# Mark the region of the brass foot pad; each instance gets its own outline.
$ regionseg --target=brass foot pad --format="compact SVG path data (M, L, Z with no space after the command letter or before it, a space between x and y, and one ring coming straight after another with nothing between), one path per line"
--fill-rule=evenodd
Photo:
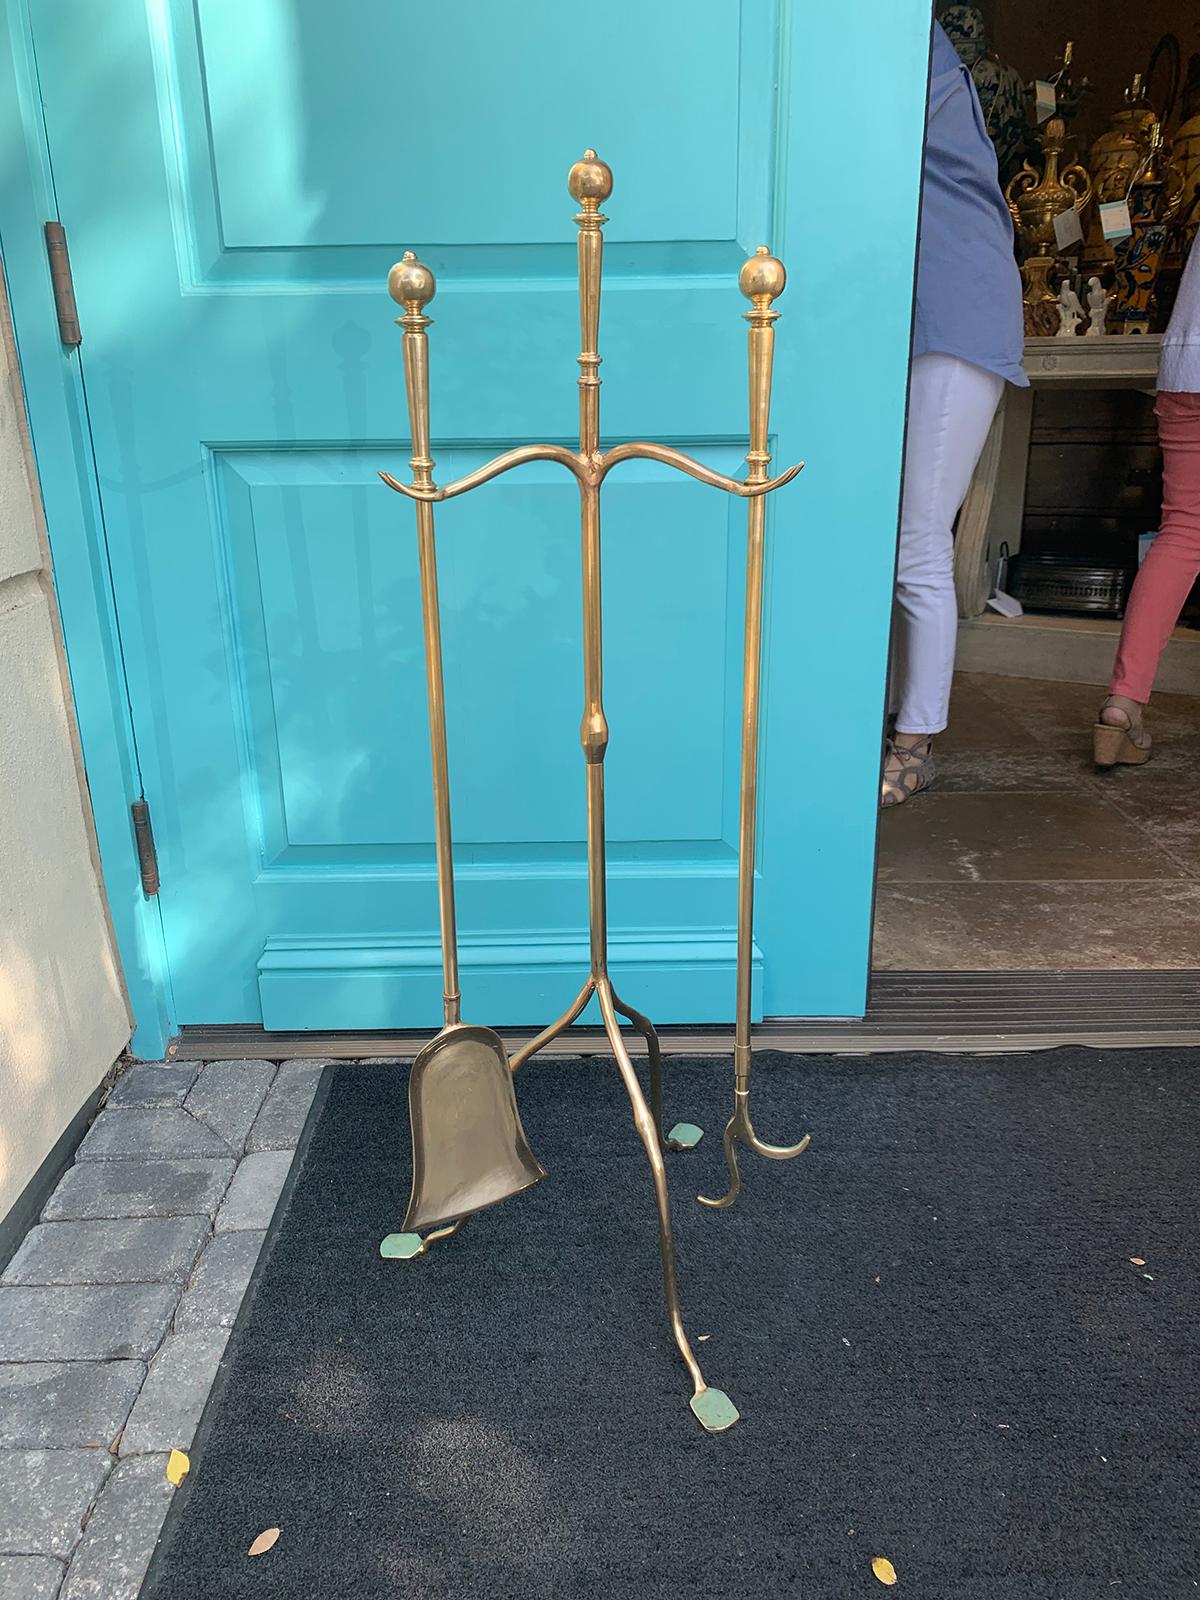
M672 1127L667 1136L667 1146L673 1150L687 1150L696 1147L703 1137L703 1129L693 1123L679 1122Z
M692 1410L706 1431L716 1433L727 1431L740 1419L740 1413L727 1394L716 1388L707 1387L693 1395L689 1403Z
M385 1237L379 1248L380 1256L386 1259L409 1260L423 1254L426 1248L426 1241L418 1233L392 1233Z

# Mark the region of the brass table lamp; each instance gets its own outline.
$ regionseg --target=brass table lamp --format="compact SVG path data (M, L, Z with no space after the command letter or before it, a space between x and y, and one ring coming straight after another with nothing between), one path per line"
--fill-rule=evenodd
M1091 180L1085 169L1075 162L1059 170L1066 143L1066 126L1061 117L1052 117L1038 136L1045 158L1041 174L1028 160L1006 186L1005 196L1017 233L1029 252L1022 264L1025 334L1031 337L1053 335L1058 325L1057 292L1051 282L1052 275L1064 272L1056 242L1055 219L1062 213L1072 209L1081 214L1093 195Z
M598 344L604 216L599 206L612 192L612 171L590 150L570 170L567 187L580 208L577 217L581 336L578 453L553 444L520 445L445 487L435 486L429 447L429 388L425 306L435 295L434 275L410 254L390 272L388 288L405 312L400 318L413 449L411 485L381 473L388 486L416 502L431 722L447 1023L422 1079L421 1100L411 1098L415 1182L408 1216L427 1214L438 1226L423 1238L416 1231L389 1236L381 1248L384 1255L410 1258L459 1231L479 1205L464 1203L456 1216L450 1195L487 1195L487 1205L528 1187L542 1172L526 1145L515 1110L493 1081L504 1051L491 1048L475 1068L456 1047L456 1029L476 1035L458 1021L457 964L453 946L453 880L432 507L531 461L556 461L577 479L581 500L584 696L581 736L586 768L588 881L591 968L583 987L564 1013L511 1057L511 1073L574 1023L594 994L653 1174L666 1305L672 1334L692 1382L691 1408L706 1430L720 1433L737 1422L739 1413L725 1392L707 1385L683 1325L663 1150L691 1147L702 1134L688 1123L663 1131L661 1050L652 1022L617 996L608 971L606 900L604 761L609 736L602 697L600 490L609 471L626 460L653 460L748 501L748 523L739 842L734 1111L725 1132L724 1150L730 1176L728 1192L708 1205L729 1206L739 1191L737 1144L776 1159L791 1159L808 1145L808 1137L790 1147L770 1146L757 1137L750 1118L751 975L764 556L764 496L797 476L800 465L769 478L768 426L775 319L772 302L785 288L785 268L763 246L743 265L738 284L751 303L749 341L750 446L745 480L735 480L666 445L638 441L600 450ZM458 1130L479 1124L462 1118L462 1098L475 1080L496 1109L500 1139L455 1141ZM620 1016L645 1038L651 1074L648 1104L621 1034ZM441 1099L436 1086L440 1061L452 1064ZM442 1173L430 1171L429 1140L435 1141Z

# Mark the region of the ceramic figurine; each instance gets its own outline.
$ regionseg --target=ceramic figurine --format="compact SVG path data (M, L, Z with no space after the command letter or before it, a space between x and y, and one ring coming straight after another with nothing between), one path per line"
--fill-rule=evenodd
M1078 325L1083 321L1085 313L1077 294L1069 280L1064 278L1061 283L1057 299L1059 320L1057 337L1072 337L1076 335Z
M986 128L996 150L1000 178L1002 185L1021 164L1026 130L1023 80L1015 68L1000 61L990 47L982 11L976 4L939 4L938 18L974 81L984 115Z
M1185 179L1166 155L1160 124L1152 130L1149 152L1130 189L1129 200L1132 234L1114 243L1114 303L1111 314L1115 333L1147 333L1153 331L1160 318L1157 288L1172 226L1182 207Z
M1089 324L1085 332L1088 336L1104 335L1106 316L1113 297L1105 291L1098 277L1093 276L1088 279L1088 295L1087 299Z

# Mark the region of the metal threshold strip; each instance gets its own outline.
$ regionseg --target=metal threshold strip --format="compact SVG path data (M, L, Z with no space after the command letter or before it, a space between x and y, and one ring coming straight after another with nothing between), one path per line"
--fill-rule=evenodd
M754 1029L759 1049L850 1054L912 1050L976 1053L1037 1050L1072 1044L1101 1048L1200 1045L1200 970L876 973L873 978L867 1015L862 1019L768 1019ZM432 1032L269 1032L252 1025L185 1026L167 1052L173 1059L288 1058L352 1059L413 1057ZM659 1030L663 1052L678 1055L728 1054L732 1048L732 1027L672 1027ZM602 1028L572 1028L544 1052L560 1056L610 1053ZM500 1029L506 1048L513 1053L532 1035L532 1030ZM631 1050L642 1041L630 1035Z

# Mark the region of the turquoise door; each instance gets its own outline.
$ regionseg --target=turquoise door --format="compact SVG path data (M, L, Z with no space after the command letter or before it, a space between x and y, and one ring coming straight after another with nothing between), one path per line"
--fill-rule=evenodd
M407 462L400 348L384 274L403 248L416 248L440 277L431 336L434 453L442 481L525 439L572 441L578 332L568 165L590 144L614 167L601 335L604 438L664 438L733 473L745 453L745 338L737 266L763 240L787 261L773 418L777 462L807 457L809 469L771 510L757 1005L776 1015L861 1011L867 962L881 700L902 423L928 22L928 0L831 8L745 0L610 0L600 7L536 0L515 11L476 0L413 12L388 0L109 0L31 0L30 18L59 214L68 232L84 343L79 354L137 755L159 849L163 933L175 1024L263 1021L268 1028L368 1028L432 1024L438 1017L438 954L415 544L411 510L376 481ZM438 512L466 1014L496 1024L539 1024L567 1003L586 963L577 503L566 475L534 467ZM647 463L606 489L605 574L612 960L624 992L661 1021L717 1022L731 1017L743 506Z

